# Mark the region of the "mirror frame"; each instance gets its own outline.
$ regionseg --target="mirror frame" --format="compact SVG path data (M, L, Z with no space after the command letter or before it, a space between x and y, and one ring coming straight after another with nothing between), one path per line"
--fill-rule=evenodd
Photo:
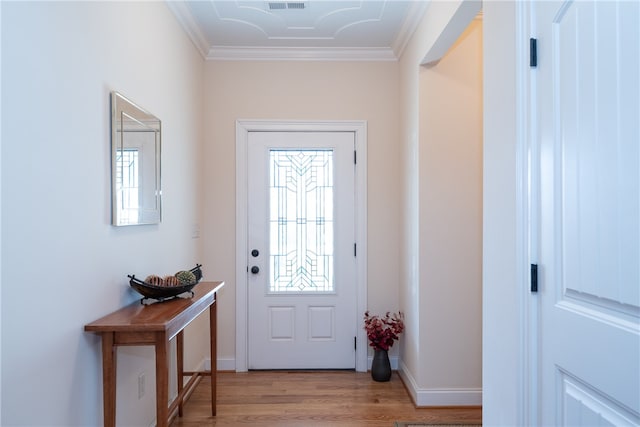
M160 223L162 214L161 167L161 121L156 117L114 90L111 94L111 165L112 225L119 226L154 224ZM128 161L129 171L125 174L125 162L123 156L124 151L132 153ZM133 185L124 187L125 175ZM131 205L124 207L125 200L134 201ZM152 139L146 137L151 132Z

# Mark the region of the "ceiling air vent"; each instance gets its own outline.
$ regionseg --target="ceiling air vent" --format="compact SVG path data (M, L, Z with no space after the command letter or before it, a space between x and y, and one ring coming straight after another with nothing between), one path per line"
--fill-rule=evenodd
M273 2L268 2L268 6L269 10L280 10L293 9L302 10L307 7L306 2L294 2L278 1Z

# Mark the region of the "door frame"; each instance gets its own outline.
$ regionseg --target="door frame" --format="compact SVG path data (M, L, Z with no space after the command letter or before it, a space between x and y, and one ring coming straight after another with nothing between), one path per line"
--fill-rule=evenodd
M367 122L363 120L355 121L311 121L289 120L248 120L238 119L236 123L236 289L236 355L235 360L236 372L246 372L248 368L248 293L247 289L248 243L248 140L249 132L354 132L357 161L355 172L355 234L357 245L356 270L356 313L363 315L367 308L367 130ZM361 317L357 315L356 336L356 371L367 372L367 338L361 322Z
M483 424L535 425L538 402L538 381L537 338L543 331L538 330L538 298L529 291L530 272L529 265L538 261L532 255L538 242L530 240L537 230L531 228L532 215L536 216L537 190L528 186L536 180L530 163L537 154L530 151L533 142L531 109L535 104L531 92L531 75L536 69L529 66L529 37L537 37L530 21L533 2L483 2L483 115L483 303ZM500 336L500 340L487 339L494 336Z

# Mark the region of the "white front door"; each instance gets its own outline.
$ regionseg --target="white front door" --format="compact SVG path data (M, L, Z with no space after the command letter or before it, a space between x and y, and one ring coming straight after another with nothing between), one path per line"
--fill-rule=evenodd
M355 213L354 132L293 132L249 132L248 139L248 336L248 369L355 369L356 304Z
M605 425L640 425L640 64L640 3L633 1L545 1L535 3L534 25L538 41L538 66L532 73L537 87L537 113L536 139L540 152L540 234L539 271L540 284L539 399L538 424L545 425L603 426Z

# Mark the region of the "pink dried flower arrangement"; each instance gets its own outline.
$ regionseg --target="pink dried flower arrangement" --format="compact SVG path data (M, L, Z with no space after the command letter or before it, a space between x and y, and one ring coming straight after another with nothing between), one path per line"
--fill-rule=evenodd
M384 317L372 315L367 311L364 316L364 327L367 333L368 338L372 347L377 350L384 350L388 351L392 346L395 340L399 340L399 334L403 333L404 327L403 316L402 312L392 314L388 311Z

